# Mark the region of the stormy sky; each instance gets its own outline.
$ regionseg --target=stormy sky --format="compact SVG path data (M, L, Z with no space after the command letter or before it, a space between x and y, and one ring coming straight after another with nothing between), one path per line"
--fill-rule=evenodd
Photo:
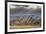
M40 16L41 14L41 6L31 5L10 5L10 15L13 19L14 16L18 16L29 15L33 15Z
M17 15L28 14L33 14L36 13L34 14L38 13L37 14L40 13L41 13L41 9L40 6L35 6L23 5L11 5L10 8L10 13L11 15L16 14Z

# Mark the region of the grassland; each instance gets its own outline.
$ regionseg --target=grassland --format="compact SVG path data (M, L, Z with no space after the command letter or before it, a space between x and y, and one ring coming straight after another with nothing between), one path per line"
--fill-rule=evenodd
M20 17L16 18L15 20L10 21L10 28L13 29L20 29L31 28L37 28L41 27L41 19L37 19L36 17L36 19L32 19L32 17L24 18L18 18Z

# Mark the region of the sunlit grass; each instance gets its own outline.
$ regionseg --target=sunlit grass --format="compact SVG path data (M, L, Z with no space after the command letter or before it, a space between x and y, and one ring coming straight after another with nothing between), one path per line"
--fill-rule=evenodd
M11 26L10 29L22 29L33 28L40 28L40 26Z

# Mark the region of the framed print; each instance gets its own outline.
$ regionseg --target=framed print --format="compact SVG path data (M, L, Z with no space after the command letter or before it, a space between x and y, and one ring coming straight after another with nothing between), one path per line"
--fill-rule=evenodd
M20 1L5 1L5 32L12 33L16 33L29 32L35 32L44 31L45 29L44 30L45 26L44 28L45 23L45 19L44 14L45 16L44 12L45 14L44 8L45 10L44 5L44 3L42 2L32 2Z

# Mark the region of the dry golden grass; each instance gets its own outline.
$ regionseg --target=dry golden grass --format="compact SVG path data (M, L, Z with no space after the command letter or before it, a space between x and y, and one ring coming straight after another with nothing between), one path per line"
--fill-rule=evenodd
M22 29L33 28L39 28L41 26L11 26L10 29Z
M15 20L10 21L10 28L13 29L20 29L31 28L39 28L41 25L41 19L37 20L32 19L32 17L30 18L31 17L27 18L18 18Z

